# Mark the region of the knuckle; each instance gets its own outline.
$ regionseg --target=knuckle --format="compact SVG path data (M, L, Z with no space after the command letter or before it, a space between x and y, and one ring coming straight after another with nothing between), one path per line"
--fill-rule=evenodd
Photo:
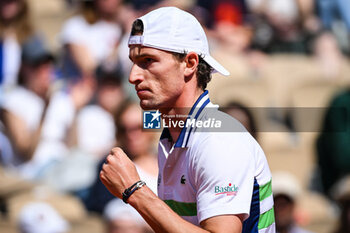
M107 172L106 171L107 165L105 162L102 166L102 168L100 174L103 173Z
M115 155L123 153L123 151L120 147L116 147L112 149L112 154L116 154Z
M100 179L103 180L105 179L105 175L104 171L101 170L99 174Z
M104 166L105 165L106 165L111 162L112 158L112 156L110 155L108 155L105 160Z

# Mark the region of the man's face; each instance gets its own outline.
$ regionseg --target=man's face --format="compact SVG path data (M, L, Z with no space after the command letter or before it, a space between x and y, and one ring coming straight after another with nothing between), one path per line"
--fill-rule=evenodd
M289 227L294 221L294 202L288 196L284 195L278 195L274 197L274 207L276 219L276 225L277 229L285 229Z
M131 60L134 64L130 73L129 82L135 85L136 92L140 100L140 104L143 109L160 109L165 107L168 108L174 107L179 99L179 97L182 93L185 85L184 71L186 66L186 62L180 62L169 52L164 51L152 48L137 46L131 46L129 55Z

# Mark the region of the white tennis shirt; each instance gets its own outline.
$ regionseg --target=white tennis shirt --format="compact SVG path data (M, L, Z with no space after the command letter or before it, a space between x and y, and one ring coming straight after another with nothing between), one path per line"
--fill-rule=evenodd
M202 221L214 216L232 214L245 214L245 219L242 232L275 232L275 224L271 183L271 174L263 151L255 140L238 121L224 113L217 110L218 106L211 103L206 90L198 99L192 108L187 121L193 120L204 121L213 120L222 122L221 128L209 129L200 128L193 124L183 128L175 144L171 142L171 138L168 128L164 128L159 142L158 153L159 160L158 195L163 200L178 214L186 220L196 225Z

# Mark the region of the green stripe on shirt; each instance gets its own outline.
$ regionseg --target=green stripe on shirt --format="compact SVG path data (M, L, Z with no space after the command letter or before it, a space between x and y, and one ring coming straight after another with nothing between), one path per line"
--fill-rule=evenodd
M271 208L271 209L260 215L259 219L258 228L260 230L268 227L275 222L274 209L275 208Z
M270 196L271 194L272 196L272 193L271 180L269 182L261 186L260 185L259 192L259 200L261 201Z
M175 212L179 215L182 216L196 216L197 214L197 208L196 203L191 203L179 202L172 200L164 200L165 203Z

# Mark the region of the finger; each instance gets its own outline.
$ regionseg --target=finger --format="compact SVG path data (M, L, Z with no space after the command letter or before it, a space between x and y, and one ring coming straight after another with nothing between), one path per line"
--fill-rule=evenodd
M120 155L124 154L124 152L120 147L116 147L112 149L111 152L112 155Z
M115 158L116 157L111 154L110 154L106 157L105 162L105 164L111 164L112 162Z
M100 179L101 181L105 186L107 188L112 185L113 185L113 184L109 178L108 179L108 175L105 171L101 170L100 173Z
M104 171L102 170L101 169L99 176L100 179L102 183L106 186L108 185L106 175Z
M106 158L106 162L102 165L101 173L102 172L106 173L107 171L107 169L108 163Z

